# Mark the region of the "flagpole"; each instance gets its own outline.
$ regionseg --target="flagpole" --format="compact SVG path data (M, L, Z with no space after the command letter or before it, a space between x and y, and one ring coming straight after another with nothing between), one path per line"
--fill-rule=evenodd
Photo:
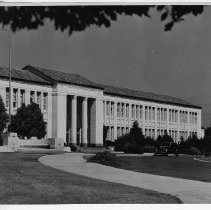
M11 79L11 29L9 26L9 37L8 35L9 41L9 124L8 129L9 127L9 131L10 133L11 118L11 100L12 94Z

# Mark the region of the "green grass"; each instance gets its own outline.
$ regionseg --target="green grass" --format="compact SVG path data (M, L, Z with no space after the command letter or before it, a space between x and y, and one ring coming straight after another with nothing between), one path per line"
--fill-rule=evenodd
M177 203L181 203L180 200L172 196L155 192L150 190L146 190L108 182L97 180L74 174L65 172L45 166L38 161L38 158L45 154L29 153L0 153L0 204L63 204L102 203Z
M193 157L184 157L168 156L170 157L162 156L143 157L139 157L135 156L137 157L118 157L118 168L134 171L139 172L147 173L157 175L167 176L186 179L201 181L206 182L211 182L211 162L206 163L204 162L194 160ZM211 160L211 159L207 158L206 160Z

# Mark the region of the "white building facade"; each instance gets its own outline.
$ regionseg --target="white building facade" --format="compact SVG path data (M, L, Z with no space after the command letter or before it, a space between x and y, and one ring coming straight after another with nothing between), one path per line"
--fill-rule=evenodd
M198 139L204 136L201 127L201 107L186 102L176 98L149 93L108 86L100 85L90 81L78 75L61 72L32 66L27 66L20 70L12 69L12 84L11 111L13 115L23 103L28 104L34 102L38 104L43 114L46 125L46 138L61 138L67 143L85 146L102 146L105 139L113 141L122 135L128 133L134 121L138 121L139 125L142 129L144 135L155 139L166 132L171 135L175 142L179 141L182 135L185 140L192 135L197 135ZM4 102L7 109L9 109L9 70L4 67L0 67L0 94Z

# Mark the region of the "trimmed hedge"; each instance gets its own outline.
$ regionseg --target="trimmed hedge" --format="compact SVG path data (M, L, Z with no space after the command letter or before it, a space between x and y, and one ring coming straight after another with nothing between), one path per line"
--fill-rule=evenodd
M199 149L195 147L191 147L188 152L189 155L201 155L201 151Z
M90 162L99 163L103 165L111 166L115 166L119 164L118 163L117 156L108 151L103 151L105 152L99 152L95 155L88 159L87 162Z

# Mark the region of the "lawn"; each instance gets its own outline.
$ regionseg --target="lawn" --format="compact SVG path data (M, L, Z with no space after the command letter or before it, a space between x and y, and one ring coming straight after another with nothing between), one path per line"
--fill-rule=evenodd
M140 157L135 156L137 157L118 157L118 161L119 163L118 168L125 169L133 171L147 173L157 175L167 176L186 179L195 180L206 182L211 182L211 161L209 162L205 162L197 161L192 157L182 157L170 156L168 157L164 156ZM207 160L211 160L211 159L207 158L205 159Z
M146 203L148 204L153 203L182 203L179 199L170 195L158 193L150 190L146 190L129 186L107 182L89 178L70 173L65 172L45 166L38 162L38 158L45 154L31 153L0 153L0 204L74 204L91 203L89 204L98 203Z

